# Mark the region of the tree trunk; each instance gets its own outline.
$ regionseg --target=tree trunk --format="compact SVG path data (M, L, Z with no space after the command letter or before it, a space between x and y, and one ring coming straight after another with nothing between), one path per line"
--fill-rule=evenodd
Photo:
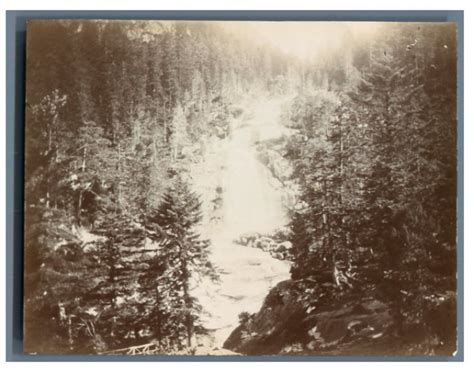
M116 210L121 210L122 202L121 204L122 195L121 188L122 168L121 163L122 159L121 148L120 150L120 145L118 145L118 162L117 167L118 173L117 192L117 199Z
M87 150L87 146L84 146L83 154L83 158L81 167L81 171L84 172L85 172L86 168L86 160Z
M186 315L185 324L187 331L187 346L190 347L192 346L193 324L191 312L192 306L192 301L189 293L189 289L187 280L184 282L183 289L185 299L185 303L187 308L186 311Z
M186 306L185 325L187 332L187 346L190 347L192 346L192 337L194 329L193 330L194 326L191 313L192 309L193 302L191 296L189 292L189 283L190 275L186 261L186 257L183 246L179 245L181 252L181 266L183 282L183 291L184 301Z
M78 226L81 226L81 218L80 220L81 215L82 203L83 195L83 191L82 189L79 193L77 208L76 218Z
M72 350L73 348L73 342L72 325L72 319L71 315L68 315L68 321L67 319L68 329L68 339L69 349Z

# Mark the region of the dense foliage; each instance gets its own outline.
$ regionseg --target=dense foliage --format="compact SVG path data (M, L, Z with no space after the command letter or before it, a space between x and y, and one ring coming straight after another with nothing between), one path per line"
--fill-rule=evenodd
M290 208L291 273L309 314L324 301L340 301L371 296L389 305L394 324L391 334L413 354L455 349L456 237L456 34L453 25L385 24L369 42L349 39L305 62L236 36L212 22L72 21L33 21L28 27L25 189L25 350L30 352L99 353L154 341L161 353L188 351L196 334L205 332L199 321L203 311L191 291L203 278L218 279L209 255L209 241L198 232L202 219L202 201L192 190L189 167L203 159L207 143L228 138L231 120L246 111L234 103L250 95L284 96L291 104L285 119L288 133L258 146L280 154L294 172L279 179L282 188L296 185ZM270 156L262 161L278 179ZM243 314L243 324L253 317Z
M418 344L419 352L431 352L437 350L455 350L454 332L456 319L454 306L444 306L442 312L444 320L440 320L440 304L453 303L456 282L456 62L454 28L411 25L386 27L383 36L357 51L368 55L359 69L360 77L355 85L348 81L337 89L319 91L298 95L291 110L292 126L298 130L288 144L288 155L295 165L295 174L302 188L301 202L292 214L292 239L295 261L291 272L295 279L317 278L333 282L339 297L357 293L366 296L373 295L391 304L395 322L392 334L405 342ZM309 297L308 306L317 306L317 298Z
M235 38L211 23L181 22L33 21L28 28L27 71L25 222L25 350L40 352L101 352L155 340L165 353L189 347L194 333L202 331L199 325L200 307L188 290L202 276L216 277L208 256L208 244L195 230L200 221L200 200L189 190L188 164L199 161L203 151L203 138L227 136L232 100L259 84L264 88L285 70L284 61L273 51L264 51Z

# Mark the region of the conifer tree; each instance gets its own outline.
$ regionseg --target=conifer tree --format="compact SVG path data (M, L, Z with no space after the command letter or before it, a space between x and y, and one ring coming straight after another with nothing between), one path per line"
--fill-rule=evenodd
M157 224L161 229L160 248L151 264L144 281L150 288L150 277L157 295L149 296L150 301L161 309L159 314L154 313L160 320L156 336L165 336L175 340L182 346L191 346L193 336L199 323L200 305L192 294L193 287L199 279L204 277L217 278L215 269L209 259L209 240L202 240L197 230L202 218L201 211L201 203L197 195L192 192L187 184L180 176L176 175L173 183L165 193L160 204L156 210L152 211L148 224Z

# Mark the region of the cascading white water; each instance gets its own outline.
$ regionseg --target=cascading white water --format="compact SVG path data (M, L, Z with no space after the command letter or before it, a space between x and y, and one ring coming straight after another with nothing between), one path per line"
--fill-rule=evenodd
M281 135L282 131L279 119L280 101L271 100L254 105L251 111L252 117L245 121L238 120L233 123L230 136L226 140L219 155L224 170L222 176L223 196L223 218L217 229L212 229L210 235L212 246L211 259L221 272L221 283L213 284L206 281L200 284L195 293L207 314L204 318L204 327L213 330L213 338L207 346L220 347L233 329L238 325L238 315L242 312L257 312L269 290L279 282L289 278L289 263L274 259L270 254L259 249L235 244L233 241L246 233L268 233L286 224L286 214L282 203L281 190L272 185L270 172L258 161L255 146L255 141Z
M224 216L222 230L235 237L244 233L253 232L266 233L280 227L285 220L285 213L282 207L280 190L274 188L269 182L268 170L258 161L252 139L257 131L252 126L234 130L227 148L227 164L223 181L224 187L223 200Z

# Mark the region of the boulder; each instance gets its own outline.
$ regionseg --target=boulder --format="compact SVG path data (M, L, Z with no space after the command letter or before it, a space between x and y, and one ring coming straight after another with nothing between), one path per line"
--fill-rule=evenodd
M260 311L241 323L231 334L224 344L224 348L248 355L274 355L278 354L313 355L355 355L361 353L368 355L380 355L385 353L389 348L387 341L390 337L389 330L393 322L388 306L372 295L364 297L357 293L345 296L331 296L331 291L337 290L333 286L327 287L321 286L316 292L327 292L327 296L322 296L320 301L316 301L317 294L313 296L314 304L310 306L303 298L308 288L308 282L301 280L288 280L280 283L270 291Z
M292 246L291 242L287 241L283 242L280 242L277 247L276 250L278 252L285 252L289 251L292 247Z

